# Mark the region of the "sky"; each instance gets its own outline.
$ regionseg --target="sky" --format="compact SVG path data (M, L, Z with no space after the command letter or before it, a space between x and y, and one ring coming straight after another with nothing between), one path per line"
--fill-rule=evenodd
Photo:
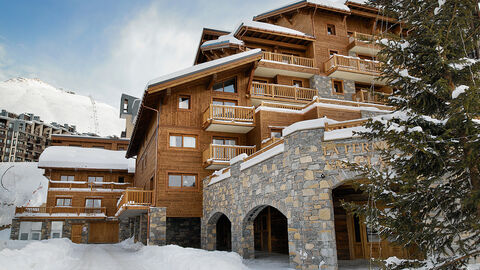
M143 0L0 0L0 82L15 77L37 78L59 88L70 90L83 95L90 95L98 100L117 107L122 93L141 97L147 82L152 79L192 65L198 46L202 28L206 27L230 31L243 20L251 20L253 16L293 1L284 0Z

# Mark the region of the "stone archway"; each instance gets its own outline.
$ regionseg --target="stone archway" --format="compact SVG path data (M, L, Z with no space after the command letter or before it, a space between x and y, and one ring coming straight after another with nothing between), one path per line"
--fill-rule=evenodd
M216 212L209 218L206 227L206 250L215 250L232 251L232 244L231 237L232 239L231 228L231 222L227 215L221 212Z
M256 258L256 252L288 254L288 221L287 216L283 213L279 209L269 205L260 205L250 210L244 218L242 226L243 246L243 254L244 258Z

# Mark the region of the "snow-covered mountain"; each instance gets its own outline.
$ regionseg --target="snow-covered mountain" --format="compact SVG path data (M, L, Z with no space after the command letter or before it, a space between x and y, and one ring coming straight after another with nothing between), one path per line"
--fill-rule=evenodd
M72 92L56 88L38 79L14 78L0 83L0 108L17 114L24 113L32 113L39 116L45 123L55 122L62 124L66 123L72 125L76 125L78 132L84 133L91 132L102 136L115 135L119 136L124 129L125 125L125 120L119 118L119 111L112 106L104 103L96 102L89 97L76 94ZM98 132L96 132L95 117L95 113L98 125Z

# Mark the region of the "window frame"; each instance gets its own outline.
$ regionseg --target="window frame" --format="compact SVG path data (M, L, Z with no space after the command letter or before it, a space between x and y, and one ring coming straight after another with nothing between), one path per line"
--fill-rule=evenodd
M335 24L327 24L326 27L326 34L329 36L337 36L336 29L336 28ZM330 31L333 33L331 35L329 32L329 28L330 28L334 31Z
M215 93L219 93L231 95L238 95L238 80L237 76L233 76L233 77L226 78L217 82L212 85L211 91ZM225 87L225 82L229 81L232 80L234 81L234 92L226 92L224 91ZM214 86L219 84L221 83L222 85L222 91L217 91L219 90L214 89Z
M198 174L196 173L190 173L174 171L167 171L166 174L166 186L167 190L174 191L198 191L199 189L199 185ZM183 186L183 177L185 176L194 176L195 178L195 186L193 187L187 187ZM181 177L181 185L180 187L170 186L169 181L170 183L170 175L180 175Z
M94 197L87 197L85 198L85 202L84 204L85 208L91 209L102 208L102 198ZM93 200L93 205L92 207L88 207L87 205L87 201L89 200ZM98 200L100 201L100 205L99 207L95 207L95 201L99 201Z
M292 80L292 86L294 86L297 84L295 83L300 83L300 85L295 87L303 88L304 82L303 80L293 79Z
M182 111L191 111L192 109L192 100L191 95L183 94L179 94L177 98L177 110ZM180 108L180 99L183 98L188 98L188 108Z
M332 94L339 95L345 95L344 83L343 80L333 79L332 80ZM335 89L335 83L340 83L342 91L343 92L336 92Z
M330 58L336 54L337 54L338 56L339 52L340 51L332 49L328 49L329 57Z
M71 182L75 181L75 175L60 175L60 180L58 181L65 182ZM66 177L68 179L66 180L62 180L62 177ZM71 180L69 180L70 177L74 178Z
M177 133L173 132L168 134L167 147L172 150L198 150L198 135L194 134L189 134ZM178 136L182 137L182 146L172 146L170 143L170 138L173 136ZM185 147L184 145L184 141L185 141L184 137L191 137L195 138L195 147Z
M102 174L102 176L90 175L88 176L87 177L87 183L103 183L105 178ZM91 182L90 182L89 178L90 178L93 177L95 178L95 181ZM102 181L96 181L97 177L98 178L102 178Z
M73 198L68 196L56 196L55 199L55 207L72 207L73 205ZM70 200L70 205L65 205L65 201L66 199ZM61 205L58 204L58 202L59 200L63 200L63 204Z

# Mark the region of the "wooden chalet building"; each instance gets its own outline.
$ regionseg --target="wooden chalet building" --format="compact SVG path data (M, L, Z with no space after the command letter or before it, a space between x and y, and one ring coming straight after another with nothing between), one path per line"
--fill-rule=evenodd
M119 226L119 241L134 236L136 240L155 245L176 244L183 246L234 251L247 258L253 258L257 251L289 254L291 267L305 269L337 269L340 261L394 255L407 257L408 251L390 245L387 240L379 238L374 229L366 226L363 219L346 212L339 203L343 200L364 203L369 199L354 189L351 182L359 180L338 161L343 157L375 166L377 147L352 136L351 129L360 126L370 117L389 113L394 109L381 103L393 92L379 77L379 62L375 61L379 48L375 43L376 37L405 31L391 18L383 17L377 9L365 5L359 0L338 4L325 0L302 0L258 15L229 32L204 28L193 66L149 81L143 95L126 153L127 158L137 157L132 187L120 193L108 193L120 198L103 219ZM57 169L45 167L56 181L61 174Z
M46 205L39 207L17 207L15 217L12 223L11 239L28 240L35 240L66 237L77 243L113 243L118 242L118 220L115 216L119 200L125 190L133 187L133 180L135 169L135 160L125 158L125 151L116 151L126 148L129 140L111 138L65 135L52 135L52 145L44 150L39 158L38 167L45 170L44 174L49 180Z

